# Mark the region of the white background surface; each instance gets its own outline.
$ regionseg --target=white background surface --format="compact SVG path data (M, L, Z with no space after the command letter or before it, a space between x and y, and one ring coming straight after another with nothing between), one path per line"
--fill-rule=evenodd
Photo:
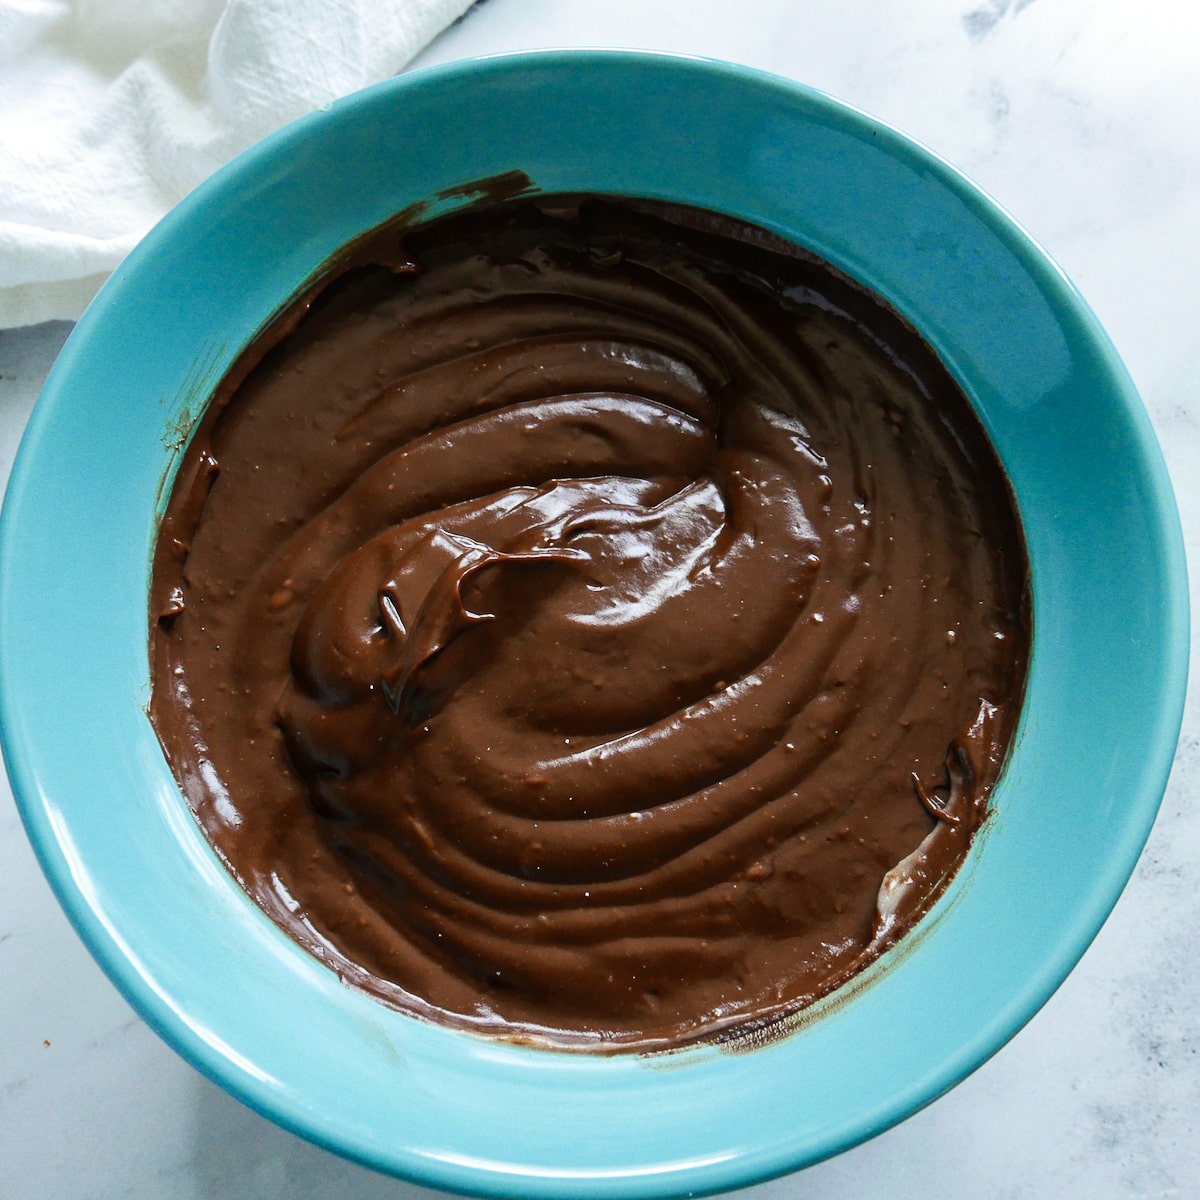
M486 0L417 61L431 63L476 54L552 45L620 45L703 54L765 68L825 89L912 134L976 178L1048 248L1088 298L1126 361L1156 425L1176 488L1190 560L1200 564L1200 52L1193 5L1168 0L892 0ZM1085 959L1043 1011L994 1059L948 1095L894 1130L834 1160L742 1193L746 1200L1019 1200L1200 1197L1200 819L1195 801L1200 772L1200 717L1193 687L1172 779L1159 819L1130 886ZM379 1176L315 1149L240 1106L178 1059L126 1005L93 963L61 914L33 859L6 785L0 782L0 1196L7 1200L419 1200L435 1194ZM0 333L0 481L7 473L36 392L69 328L53 324Z

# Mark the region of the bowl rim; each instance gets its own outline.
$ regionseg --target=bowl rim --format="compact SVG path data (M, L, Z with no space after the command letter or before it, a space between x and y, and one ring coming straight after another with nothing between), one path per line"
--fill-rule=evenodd
M15 461L0 525L0 580L32 571L24 557L43 475L52 415L67 403L73 373L83 370L91 337L102 337L107 314L120 302L125 282L152 268L159 253L207 207L222 200L246 176L269 172L303 145L315 121L332 119L348 124L380 102L487 76L518 76L535 64L561 70L602 70L628 62L650 71L697 72L793 101L797 97L840 120L872 131L889 154L917 164L985 220L1064 309L1070 309L1093 340L1130 430L1162 559L1159 691L1151 706L1157 718L1143 754L1140 794L1133 798L1122 838L1060 944L1058 957L1029 974L970 1041L826 1138L820 1152L798 1151L796 1143L749 1148L736 1155L583 1174L547 1167L540 1176L512 1163L399 1152L390 1154L334 1131L304 1096L278 1087L215 1032L207 1039L180 1018L180 1002L156 988L154 978L93 894L68 820L44 778L46 748L30 742L16 672L0 672L0 730L14 795L43 870L81 938L120 991L162 1037L203 1073L256 1110L306 1138L347 1157L430 1186L489 1196L509 1195L517 1184L528 1196L612 1196L697 1194L739 1187L796 1169L861 1142L923 1107L990 1057L1040 1008L1077 962L1115 903L1143 847L1165 788L1181 723L1187 672L1188 602L1182 535L1169 480L1150 422L1114 349L1083 299L1046 253L1001 207L963 174L917 141L856 108L805 85L743 66L691 56L627 50L553 49L467 59L421 69L365 89L282 128L226 165L176 206L140 243L84 315L47 380ZM21 654L22 626L29 615L14 610L7 587L0 589L0 653L7 664ZM714 1061L706 1049L695 1061Z

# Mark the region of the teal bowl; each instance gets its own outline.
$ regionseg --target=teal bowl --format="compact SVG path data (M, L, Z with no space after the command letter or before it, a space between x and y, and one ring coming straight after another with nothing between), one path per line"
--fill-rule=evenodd
M1076 963L1126 883L1158 809L1179 731L1187 660L1186 586L1180 526L1159 449L1133 385L1093 315L1053 262L990 198L935 155L862 113L803 86L721 63L625 52L552 52L459 63L390 80L303 118L246 153L189 196L137 248L80 321L46 384L12 474L0 542L0 711L7 764L29 835L63 906L100 964L147 1021L191 1063L253 1108L306 1138L374 1168L429 1185L487 1196L588 1197L680 1196L733 1188L807 1165L872 1136L925 1105L976 1068L1028 1020ZM462 183L521 169L543 190L621 193L719 209L806 245L884 296L926 336L979 410L1011 479L1026 531L1032 571L1034 644L1023 719L988 822L956 880L916 931L844 992L814 1009L784 1038L739 1052L702 1044L664 1057L553 1052L481 1039L401 1015L348 988L279 932L225 873L184 803L148 721L147 589L154 531L180 447L218 378L257 331L346 242L418 200L446 208L467 199Z

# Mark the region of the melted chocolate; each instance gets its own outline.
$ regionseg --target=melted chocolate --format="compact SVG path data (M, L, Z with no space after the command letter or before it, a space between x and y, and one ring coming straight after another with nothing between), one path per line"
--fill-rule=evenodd
M1010 491L975 415L934 355L892 311L830 268L759 230L691 210L597 199L547 198L496 205L380 236L229 377L187 449L159 540L152 593L153 724L205 833L247 891L285 931L351 983L408 1012L489 1033L608 1048L668 1046L793 1012L862 968L914 922L959 864L982 818L1018 714L1028 648L1025 554Z

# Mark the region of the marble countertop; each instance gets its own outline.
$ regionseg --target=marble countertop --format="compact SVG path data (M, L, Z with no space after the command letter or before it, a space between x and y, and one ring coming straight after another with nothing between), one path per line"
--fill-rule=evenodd
M618 45L701 54L750 64L823 88L908 132L972 175L1046 246L1091 303L1128 365L1157 429L1175 485L1198 596L1200 553L1200 240L1195 230L1200 177L1200 52L1191 5L1167 0L850 0L828 5L804 0L485 0L425 52L417 65L484 53L554 45ZM1050 1002L1012 1042L959 1087L902 1125L834 1160L742 1193L749 1200L871 1200L1182 1198L1200 1195L1200 806L1200 710L1193 687L1176 762L1161 814L1129 887L1084 960ZM175 1056L121 999L72 932L35 864L6 783L0 784L0 1194L11 1200L419 1200L436 1194L382 1177L310 1146L244 1108ZM0 332L0 483L6 478L30 407L70 327L45 325Z

